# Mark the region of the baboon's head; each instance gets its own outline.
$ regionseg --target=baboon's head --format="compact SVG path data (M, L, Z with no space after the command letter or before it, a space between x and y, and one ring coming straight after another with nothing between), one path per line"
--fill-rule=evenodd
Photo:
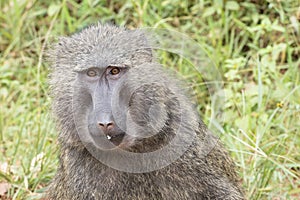
M51 53L53 70L51 76L51 83L54 100L54 108L63 131L60 135L60 140L65 143L69 143L73 145L79 145L83 142L96 142L102 149L120 148L137 152L149 152L161 147L173 138L182 121L182 109L188 110L185 106L185 97L181 97L177 88L175 83L153 59L151 49L143 32L138 30L132 31L110 25L97 24L69 37L61 38ZM196 126L195 122L186 120L185 126ZM181 98L181 102L177 99Z

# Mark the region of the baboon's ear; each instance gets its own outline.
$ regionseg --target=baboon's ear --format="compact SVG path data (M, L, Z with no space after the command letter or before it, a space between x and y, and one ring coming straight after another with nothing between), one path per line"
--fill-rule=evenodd
M153 53L152 51L150 39L145 32L141 32L141 38L142 38L144 42L143 46L144 48L139 51L138 50L138 54L140 54L140 56L139 57L144 59L147 62L152 62L153 58Z
M59 37L57 41L50 45L47 49L45 54L45 58L46 60L50 65L49 64L50 69L55 69L59 64L62 57L65 57L69 54L64 54L69 51L69 47L68 42L69 38L67 37Z
M132 60L134 63L134 60L139 60L138 64L139 63L148 62L146 63L152 62L153 58L153 54L151 46L150 36L143 30L135 30L131 31L128 31L128 36L135 44L135 46L133 46L132 50L136 51L135 52L132 56Z
M47 48L45 55L45 58L48 63L49 63L49 67L50 69L54 69L56 65L56 59L58 52L58 47L59 47L58 43L60 42L61 38L58 38L57 41L53 41Z

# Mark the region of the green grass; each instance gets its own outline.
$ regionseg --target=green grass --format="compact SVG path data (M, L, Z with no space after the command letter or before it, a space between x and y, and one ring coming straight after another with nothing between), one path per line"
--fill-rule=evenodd
M107 1L94 0L72 1L2 0L0 4L0 153L0 192L4 184L10 186L4 197L11 199L38 199L55 173L58 162L57 132L50 109L51 99L47 82L48 64L44 61L46 49L57 36L70 34L100 20L104 22L109 21L132 28L141 27L149 27L166 28L182 32L202 44L222 74L226 99L222 107L225 120L219 128L222 140L230 151L238 166L245 190L249 199L300 199L300 58L300 3L296 0L279 1L275 0L259 1L224 1L218 0L176 1L126 1L122 3L113 0ZM209 95L197 72L188 67L188 62L177 56L162 52L158 56L166 66L173 66L189 82L198 105L199 113L209 125L213 107Z

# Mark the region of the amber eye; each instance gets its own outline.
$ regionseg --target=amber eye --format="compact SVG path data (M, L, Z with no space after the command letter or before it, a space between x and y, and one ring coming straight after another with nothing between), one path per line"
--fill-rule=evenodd
M119 74L120 70L118 67L115 67L110 70L110 74L115 75Z
M91 69L87 71L87 75L90 77L94 77L98 74L97 73L95 70Z

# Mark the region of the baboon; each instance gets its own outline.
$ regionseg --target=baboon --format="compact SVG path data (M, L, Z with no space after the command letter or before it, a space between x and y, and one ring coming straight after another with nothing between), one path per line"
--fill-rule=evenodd
M53 110L56 116L59 132L58 140L60 147L60 164L56 175L49 186L46 198L52 200L60 200L129 199L228 199L233 200L244 199L244 194L239 182L239 178L236 173L235 166L229 155L217 138L210 132L199 118L185 91L180 88L181 82L169 74L162 68L154 57L148 40L144 32L140 30L131 30L113 25L98 23L82 30L69 37L62 37L49 53L51 62L50 84L53 101Z

